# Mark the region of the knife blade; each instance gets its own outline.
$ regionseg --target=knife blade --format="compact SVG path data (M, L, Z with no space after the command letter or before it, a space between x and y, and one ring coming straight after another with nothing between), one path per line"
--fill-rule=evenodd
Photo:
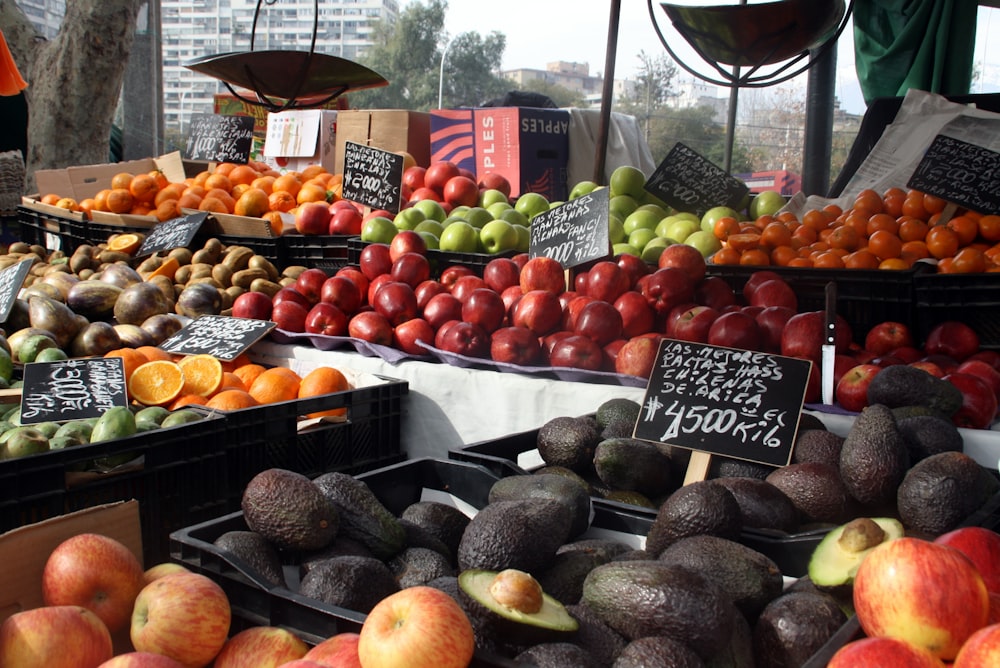
M822 346L821 365L822 399L824 404L830 405L834 404L834 367L836 350L835 346L836 328L836 283L830 280L825 287L825 303L824 342Z

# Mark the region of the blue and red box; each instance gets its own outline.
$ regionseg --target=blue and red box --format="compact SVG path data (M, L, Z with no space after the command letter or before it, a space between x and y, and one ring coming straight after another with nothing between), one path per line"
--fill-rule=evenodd
M512 198L527 192L541 193L550 201L564 201L568 195L567 170L570 144L569 137L570 113L565 110L523 107L485 107L431 110L431 162L448 160L479 175L493 171L507 178L511 185Z

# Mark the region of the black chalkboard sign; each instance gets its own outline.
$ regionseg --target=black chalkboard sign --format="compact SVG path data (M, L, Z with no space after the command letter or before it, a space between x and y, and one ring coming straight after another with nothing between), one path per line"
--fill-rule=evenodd
M137 257L143 257L147 255L180 247L186 247L190 245L201 226L208 216L208 212L197 212L162 222L151 229L136 254Z
M185 158L192 160L199 160L221 162L247 163L252 149L255 118L248 116L233 116L209 114L193 114L190 123L189 135L186 143Z
M171 353L191 355L198 354L210 354L223 361L233 360L276 326L276 322L234 317L211 315L203 315L194 320L159 345L164 350Z
M382 209L394 213L398 212L401 204L401 193L404 159L402 155L349 141L346 141L345 148L342 193L343 198L377 209Z
M23 260L0 271L0 322L6 322L18 294L33 264L32 260Z
M741 180L731 175L679 141L647 180L645 189L677 210L703 215L708 209L719 206L739 207L750 188Z
M62 421L98 417L111 407L128 405L124 366L122 358L105 358L97 357L25 364L23 375L23 386L20 407L20 419L23 424L32 424L49 421Z
M533 218L530 230L529 256L534 257L542 256L556 259L566 269L610 255L611 247L609 233L609 192L607 188L601 188L585 195L568 201Z
M789 464L811 364L808 360L663 338L658 349L658 362L653 368L634 433L637 438L679 446L684 448L777 466Z
M911 188L936 196L982 214L1000 214L1000 153L944 135L936 135L906 185Z

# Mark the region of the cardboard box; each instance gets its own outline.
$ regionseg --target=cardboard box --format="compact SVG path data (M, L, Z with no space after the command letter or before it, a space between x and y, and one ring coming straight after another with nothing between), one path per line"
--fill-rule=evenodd
M335 173L337 149L337 128L338 110L328 110L312 109L287 111L268 114L267 131L263 154L265 162L280 171L300 171L311 165L322 165L329 173Z
M138 174L160 169L170 182L182 182L186 178L184 162L179 151L156 158L149 158L122 162L83 166L75 166L62 169L41 170L34 172L39 194L55 193L65 197L72 197L79 201L93 196L101 190L109 187L112 177L119 172L127 172Z
M488 107L431 111L431 162L449 160L479 175L489 172L501 174L511 182L513 198L525 192L538 192L552 201L565 200L568 194L567 179L570 116L567 110L518 107Z
M374 147L393 152L405 151L411 154L418 165L426 166L430 164L429 136L430 130L430 117L429 113L401 110L347 110L339 112L335 172L342 173L345 146L347 141Z
M123 542L142 561L142 544L138 501L132 500L89 508L18 528L0 535L0 561L4 566L0 570L0 622L15 613L43 605L41 586L42 573L46 562L53 549L68 538L84 533L99 533Z

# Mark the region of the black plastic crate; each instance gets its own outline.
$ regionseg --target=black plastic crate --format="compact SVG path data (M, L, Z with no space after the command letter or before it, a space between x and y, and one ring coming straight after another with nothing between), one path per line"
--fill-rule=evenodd
M456 265L466 267L476 275L482 277L485 266L493 259L500 257L514 257L518 252L510 251L494 254L448 252L435 249L428 249L425 254L431 265L431 271L432 277L438 278L444 270L450 266ZM361 241L360 237L351 237L348 241L348 264L355 265L359 264L361 252L370 242Z
M145 563L152 564L168 560L168 539L170 532L225 512L229 480L224 443L226 423L223 415L207 413L201 421L140 433L126 438L46 452L35 455L0 461L0 532L93 506L132 499L139 500ZM90 465L97 458L129 456L129 462L110 473L95 473Z
M772 271L784 278L793 289L798 299L798 312L819 311L825 309L825 290L828 283L835 282L837 297L837 313L846 319L851 326L854 340L861 344L870 328L883 321L889 320L901 322L912 326L916 319L915 298L915 283L917 277L933 271L933 267L925 263L918 264L907 270L824 269L774 266L758 267L719 265L708 264L706 275L722 277L740 296L745 283L753 273L763 270Z
M17 207L18 234L21 240L31 244L37 244L49 250L60 250L67 254L71 254L80 245L89 243L81 216L67 211L68 216L61 216L57 214L34 209L23 205Z
M345 391L225 412L227 423L225 442L229 475L233 485L230 491L227 510L238 510L243 487L258 473L269 468L283 468L314 477L322 473L338 471L355 474L404 459L401 431L405 397L409 390L408 382L379 376L380 383ZM324 423L299 432L299 417L310 413L346 407L345 421Z
M958 320L970 326L979 334L981 348L1000 349L1000 273L989 272L970 274L922 274L915 278L916 333L923 342L934 326L948 320Z
M331 275L341 268L349 264L348 242L352 237L348 235L317 235L287 234L281 237L284 246L285 259L288 266L304 266L308 268L319 268Z

